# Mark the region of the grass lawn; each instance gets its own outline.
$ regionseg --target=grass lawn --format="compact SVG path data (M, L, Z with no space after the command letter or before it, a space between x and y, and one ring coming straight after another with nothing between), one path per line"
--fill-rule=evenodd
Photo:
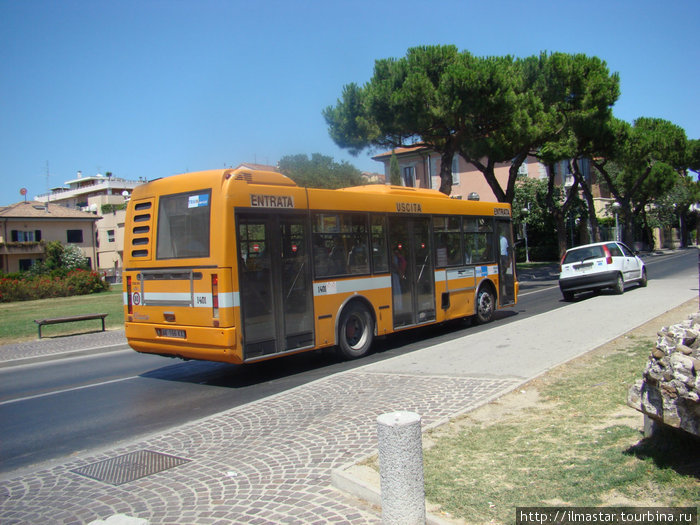
M6 303L0 303L0 345L15 342L37 339L37 325L33 321L37 319L93 313L108 313L105 322L107 328L115 328L123 326L123 298L120 284L107 292L78 296ZM96 320L78 322L53 325L42 326L42 335L46 337L72 333L77 333L101 329L101 322Z
M656 344L656 331L663 326L680 322L697 309L697 300L693 300L664 316L576 360L551 371L514 392L425 435L424 467L426 498L441 509L434 514L456 518L468 523L514 523L516 506L696 506L700 500L700 448L697 442L674 434L663 439L643 439L641 432L644 415L626 406L627 390L641 375L651 350Z

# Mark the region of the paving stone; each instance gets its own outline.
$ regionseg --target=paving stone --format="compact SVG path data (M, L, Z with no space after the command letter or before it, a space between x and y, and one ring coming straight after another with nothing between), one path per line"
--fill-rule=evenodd
M432 425L515 386L519 381L515 379L419 376L364 372L355 370L326 378L277 396L261 400L164 433L151 439L19 478L0 482L0 524L46 523L86 523L120 513L149 520L150 524L177 523L305 524L309 523L380 524L380 517L367 509L357 507L357 502L331 488L330 471L376 451L376 418L382 413L408 409L422 415L423 426ZM192 460L188 463L116 487L72 473L73 469L142 449L155 451Z

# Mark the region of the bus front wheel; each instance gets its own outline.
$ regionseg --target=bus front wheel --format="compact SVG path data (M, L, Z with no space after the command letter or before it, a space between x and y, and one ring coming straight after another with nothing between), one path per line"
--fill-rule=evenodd
M478 292L476 300L476 322L479 324L484 324L489 322L493 319L496 303L496 299L494 294L488 286L484 286Z
M338 347L342 356L348 359L355 359L363 356L370 350L374 335L374 321L372 316L367 307L357 301L348 305L343 311L341 315L338 332Z

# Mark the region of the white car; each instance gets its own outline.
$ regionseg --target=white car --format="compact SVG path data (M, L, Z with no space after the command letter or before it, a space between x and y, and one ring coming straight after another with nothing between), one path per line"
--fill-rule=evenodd
M642 287L647 285L647 275L644 262L637 256L623 243L616 241L609 241L575 247L567 250L562 259L559 281L559 285L565 301L573 301L575 293L585 291L595 291L608 288L612 288L616 294L622 294L629 283L637 282Z

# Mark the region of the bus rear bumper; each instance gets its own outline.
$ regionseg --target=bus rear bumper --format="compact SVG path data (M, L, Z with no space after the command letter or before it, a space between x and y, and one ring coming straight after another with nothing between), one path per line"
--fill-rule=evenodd
M163 325L135 323L125 322L125 335L130 346L137 352L148 353L180 358L224 362L239 364L243 362L236 343L236 327L223 328L180 326L176 329L171 325Z

